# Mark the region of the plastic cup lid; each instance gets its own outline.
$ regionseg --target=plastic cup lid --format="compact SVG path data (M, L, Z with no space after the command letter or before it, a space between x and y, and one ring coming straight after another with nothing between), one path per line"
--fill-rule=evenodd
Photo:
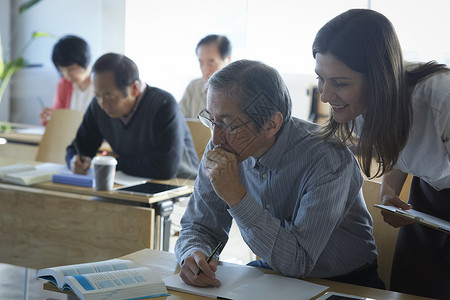
M117 165L117 161L114 157L110 156L95 156L92 161L93 164L102 165Z

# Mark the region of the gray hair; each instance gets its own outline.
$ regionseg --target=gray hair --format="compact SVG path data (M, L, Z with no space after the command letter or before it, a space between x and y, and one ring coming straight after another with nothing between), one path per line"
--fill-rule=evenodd
M208 89L212 89L225 95L237 102L241 110L248 115L255 125L255 128L258 132L262 127L276 112L280 112L283 117L283 127L286 122L291 119L292 101L288 89L278 72L273 68L258 61L244 60L239 60L228 65L213 75L208 82Z

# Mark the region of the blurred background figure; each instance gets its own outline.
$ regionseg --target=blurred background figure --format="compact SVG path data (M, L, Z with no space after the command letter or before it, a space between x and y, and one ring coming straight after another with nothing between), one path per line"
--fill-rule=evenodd
M40 115L40 123L45 126L53 111L57 109L68 109L79 110L84 112L87 108L94 95L93 86L90 78L91 68L89 65L91 57L89 46L86 41L79 37L72 35L66 35L59 40L54 46L52 54L52 60L59 73L61 74L61 78L58 84L52 108L44 107Z
M200 40L196 48L196 54L198 58L200 67L202 74L202 78L195 79L189 83L180 102L181 109L185 118L195 118L206 106L206 89L205 84L213 73L223 68L230 62L232 46L229 40L226 36L212 34L214 35L209 35Z

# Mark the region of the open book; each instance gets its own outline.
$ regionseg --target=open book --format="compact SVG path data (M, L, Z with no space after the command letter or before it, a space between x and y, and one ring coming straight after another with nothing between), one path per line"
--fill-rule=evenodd
M4 179L3 178L5 175L14 173L19 172L27 171L31 170L35 170L35 168L33 165L22 163L17 163L15 164L3 166L0 166L0 179Z
M319 294L328 288L328 287L304 281L299 279L286 277L273 274L266 274L257 268L246 266L240 266L224 264L218 266L216 273L216 278L221 281L221 286L217 288L213 287L198 287L189 285L183 282L179 274L163 278L166 285L169 290L174 290L212 298L247 299L309 299Z
M450 222L421 212L413 209L405 210L393 206L389 206L376 204L374 206L394 213L406 218L410 219L416 222L430 227L436 229L449 233L450 233Z
M0 167L0 177L3 181L23 185L30 185L43 182L52 181L52 176L57 173L66 172L69 170L65 165L52 163L44 163L36 165L25 164L21 163L10 165Z
M43 279L48 280L62 290L68 289L75 293L80 299L85 300L108 299L135 299L165 296L169 295L163 281L150 269L146 267L139 267L130 260L112 259L104 261L48 268L39 270L36 276Z

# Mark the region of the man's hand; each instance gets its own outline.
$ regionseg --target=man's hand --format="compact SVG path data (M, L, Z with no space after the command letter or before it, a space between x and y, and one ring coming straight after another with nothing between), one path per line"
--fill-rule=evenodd
M70 168L72 172L76 174L80 174L84 175L88 174L89 169L91 162L91 158L86 156L82 156L81 159L79 155L74 155L76 156L73 156L70 162Z
M183 264L181 267L180 276L185 283L196 286L207 287L211 286L214 287L219 287L222 283L214 277L217 270L217 261L214 257L208 265L207 260L207 256L203 252L199 251L195 251L189 256L185 259ZM201 268L202 272L197 277L197 273Z
M43 108L41 113L39 117L40 119L41 124L42 124L46 125L51 116L51 115L53 111L51 108L46 107L44 108Z
M217 195L231 207L239 203L245 195L246 191L242 185L239 176L236 156L232 153L227 151L219 147L217 147L212 150L207 152L205 164L205 171Z
M397 215L395 213L382 210L381 213L383 216L384 221L390 225L396 228L414 223L413 221ZM403 201L398 197L390 195L387 195L383 196L382 201L383 205L394 206L402 209L405 210L411 209L413 207L411 205Z

